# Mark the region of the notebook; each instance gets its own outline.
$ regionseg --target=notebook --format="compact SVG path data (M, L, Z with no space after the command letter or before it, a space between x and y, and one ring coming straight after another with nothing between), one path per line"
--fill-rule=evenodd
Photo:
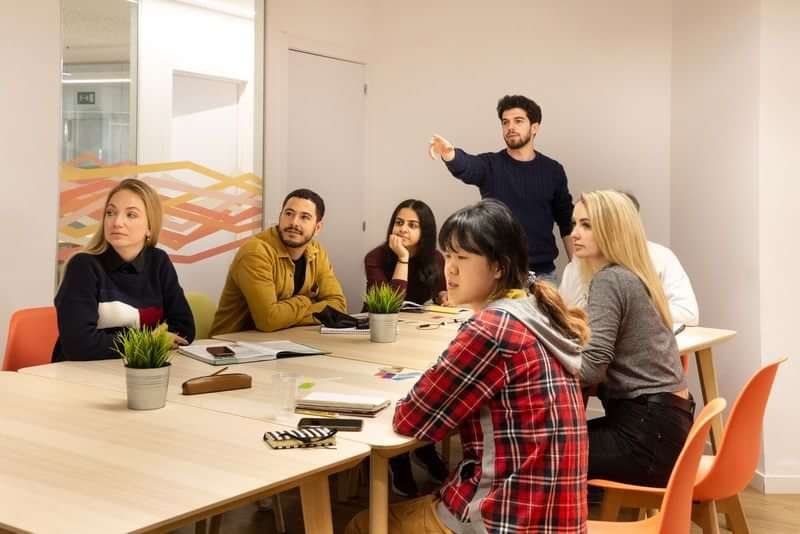
M328 352L309 346L296 343L286 340L259 342L227 342L208 339L196 341L190 345L179 347L178 352L184 355L211 365L226 365L271 360L281 358L328 354ZM208 352L208 347L225 347L233 351L234 356L226 356L216 357Z
M296 401L297 408L325 411L370 417L374 417L379 412L385 408L390 404L390 400L383 397L333 393L317 391L311 393L305 397Z

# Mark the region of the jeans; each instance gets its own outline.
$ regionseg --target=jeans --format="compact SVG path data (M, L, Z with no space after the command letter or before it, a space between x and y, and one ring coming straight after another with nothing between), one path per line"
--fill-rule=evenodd
M597 478L639 485L665 487L677 458L683 447L693 421L693 415L689 412L676 407L653 403L638 399L610 399L606 401L606 416L588 421L589 447L589 458L588 479Z

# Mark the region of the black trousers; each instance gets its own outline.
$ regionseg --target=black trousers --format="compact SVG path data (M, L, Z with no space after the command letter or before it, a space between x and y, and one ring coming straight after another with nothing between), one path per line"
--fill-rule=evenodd
M665 487L676 460L682 449L693 422L693 403L668 394L658 394L634 399L610 399L605 401L606 416L588 421L589 449L588 477L641 485ZM663 399L676 401L665 404Z

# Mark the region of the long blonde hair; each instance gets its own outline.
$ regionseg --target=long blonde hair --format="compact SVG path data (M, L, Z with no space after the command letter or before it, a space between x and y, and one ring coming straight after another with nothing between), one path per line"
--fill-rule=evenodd
M649 253L645 232L638 212L632 201L625 195L616 191L606 190L583 193L580 199L587 211L594 240L605 260L612 264L621 265L634 273L644 284L653 303L667 329L672 327L672 318L667 299L660 278L655 270ZM595 272L588 262L578 259L578 264L582 279L585 284L594 276Z
M157 245L162 223L162 207L159 196L154 189L139 179L130 178L123 180L110 191L106 199L103 209L101 221L97 230L82 251L94 255L99 255L106 251L108 247L104 229L105 214L109 203L114 194L123 190L129 191L140 197L144 205L149 227L150 233L144 245L152 247Z

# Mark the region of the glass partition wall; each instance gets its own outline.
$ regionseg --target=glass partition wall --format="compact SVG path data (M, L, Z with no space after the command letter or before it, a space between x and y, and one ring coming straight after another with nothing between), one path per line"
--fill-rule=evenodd
M159 191L164 209L164 222L158 246L169 252L185 290L204 292L215 301L222 289L228 264L241 243L262 228L262 186L263 144L257 102L263 99L256 51L263 48L263 0L62 0L64 41L62 79L62 164L60 186L59 263L63 263L89 241L103 219L103 204L109 190L125 177L139 177Z

